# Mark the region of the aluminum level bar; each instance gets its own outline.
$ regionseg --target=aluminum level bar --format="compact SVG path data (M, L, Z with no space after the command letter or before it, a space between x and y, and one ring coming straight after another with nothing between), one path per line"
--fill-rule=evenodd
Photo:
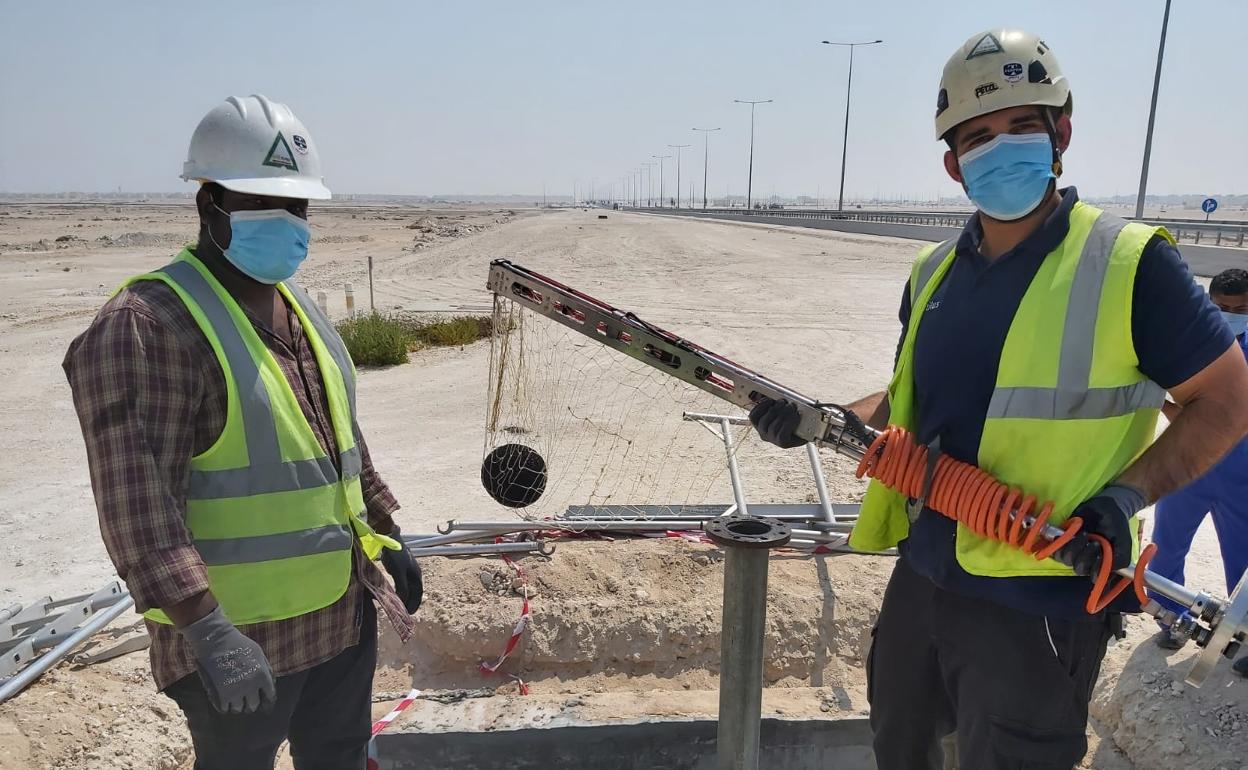
M860 430L858 422L839 406L819 402L745 367L609 304L545 276L505 260L494 260L489 269L488 288L494 293L577 331L598 342L747 410L763 398L784 399L797 405L801 417L796 435L826 444L835 451L858 458L864 455L873 436Z

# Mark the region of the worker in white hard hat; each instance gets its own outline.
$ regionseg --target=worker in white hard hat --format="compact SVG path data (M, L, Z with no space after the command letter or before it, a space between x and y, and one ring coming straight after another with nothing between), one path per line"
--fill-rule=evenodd
M287 739L298 770L365 768L379 604L401 639L409 636L424 587L419 568L401 542L393 516L399 505L373 466L356 418L356 380L351 358L332 323L291 279L309 251L308 200L328 200L316 143L288 106L255 95L225 99L202 119L192 136L182 178L198 183L199 242L178 254L170 264L127 281L69 348L64 364L85 439L101 529L110 556L147 622L154 683L185 712L196 755L195 770L271 770L280 744ZM383 577L373 560L381 561L394 586Z
M1122 613L1142 610L1134 590L1110 600L1087 579L1127 566L1139 555L1138 512L1203 474L1248 432L1248 366L1223 318L1191 276L1165 229L1126 221L1081 202L1074 187L1057 187L1072 134L1072 90L1048 44L1030 32L997 28L971 36L947 61L936 96L935 136L947 144L943 167L977 207L959 237L921 249L901 299L902 332L889 389L851 405L879 429L889 422L911 433L929 452L980 467L1002 484L992 488L972 476L942 477L934 490L930 469L921 495L913 500L873 480L850 541L855 548L876 551L896 546L901 556L885 593L867 664L876 763L881 770L941 770L944 738L954 735L958 766L973 770L1069 769L1085 754L1088 706L1108 640L1122 628ZM1047 523L1071 527L1072 539L1050 557L1016 546L1009 527L986 525L982 517L1008 509L1011 488L1054 504ZM783 401L764 400L750 414L762 437L781 446L798 446L796 408ZM1157 417L1167 391L1182 412L1154 444ZM1001 509L980 509L993 493ZM943 514L926 505L934 493Z

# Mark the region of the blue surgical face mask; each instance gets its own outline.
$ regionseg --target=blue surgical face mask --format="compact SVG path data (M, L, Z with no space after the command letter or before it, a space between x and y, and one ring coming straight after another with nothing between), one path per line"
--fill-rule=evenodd
M1020 219L1035 210L1044 199L1050 180L1054 179L1053 166L1054 161L1052 144L1049 135L1042 133L1020 135L1002 134L962 155L959 162L968 196L981 212L997 220L1010 221Z
M229 216L231 231L230 246L222 251L228 260L239 270L256 281L267 284L274 284L289 279L307 256L311 228L306 221L283 209L253 210L226 212L218 206L218 210Z
M1248 331L1248 314L1233 313L1228 311L1220 311L1224 320L1231 329L1234 335L1238 337Z

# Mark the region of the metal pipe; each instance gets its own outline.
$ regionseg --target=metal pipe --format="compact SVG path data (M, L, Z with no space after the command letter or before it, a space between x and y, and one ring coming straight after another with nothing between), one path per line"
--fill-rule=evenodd
M829 494L827 489L820 457L816 443L810 442L805 445L822 510L824 519L828 523L836 523L837 519L833 510Z
M546 556L553 552L553 547L549 547L542 541L524 541L517 542L437 546L423 548L415 547L409 543L408 548L409 552L418 557L426 556L484 555L527 553L541 553Z
M94 616L59 644L37 659L32 664L0 686L0 704L5 702L20 692L70 653L74 648L106 626L127 610L134 606L134 599L128 594L111 606Z
M1144 572L1144 582L1150 588L1175 602L1203 615L1215 612L1220 606L1219 602L1150 571ZM1041 531L1041 536L1051 541L1065 534L1063 530L1047 523ZM1136 566L1134 563L1122 569L1116 570L1116 574L1126 577L1134 577ZM1023 530L1029 530L1035 525L1035 517L1028 515L1023 519ZM1007 514L1012 522L1017 516L1017 509L1011 509Z
M831 535L825 532L814 530L796 528L791 529L794 540L801 539L813 542L826 543L835 543L844 542L845 538L844 535Z
M694 522L707 522L726 514L709 515L705 514L668 514L661 519L640 514L624 514L617 516L601 516L565 517L553 521L573 528L582 522L630 522L635 521ZM751 511L751 516L800 524L807 524L811 527L831 529L835 526L852 527L853 519L842 517L831 523L827 522L823 518L797 514L782 514ZM755 504L754 509L766 504Z
M1154 81L1152 92L1140 181L1135 211L1135 219L1142 219L1145 200L1157 104L1164 53L1165 44L1171 5L1171 0L1166 0L1157 57Z
M721 636L720 683L717 737L718 769L723 770L757 770L761 719L763 656L769 558L769 549L789 544L791 534L786 524L747 516L729 516L709 524L707 531L712 540L725 549L724 588Z
M705 422L712 422L719 423L725 420L734 425L742 425L749 424L748 418L741 416L730 416L707 413L691 412L685 412L682 416L685 420Z
M425 537L408 536L404 535L401 539L408 547L422 548L459 543L489 537L495 536L495 532L469 531L461 531Z
M755 770L758 766L762 689L762 673L769 553L764 549L730 547L725 549L724 588L721 639L720 696L717 739L720 770Z
M694 519L683 520L637 520L633 521L569 520L512 523L504 522L461 522L454 520L448 521L445 527L447 533L458 532L476 532L478 538L490 535L538 531L564 531L574 533L594 531L627 531L696 530L701 528L702 521Z
M737 510L740 515L749 515L748 508L740 476L732 433L730 418L724 417L719 421L723 432L723 440L727 455L729 474Z

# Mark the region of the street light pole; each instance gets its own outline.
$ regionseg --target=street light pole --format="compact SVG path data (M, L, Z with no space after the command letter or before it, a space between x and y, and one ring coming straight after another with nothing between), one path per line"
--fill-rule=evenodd
M766 100L734 100L735 103L749 104L751 108L750 148L749 155L749 169L747 179L747 212L752 210L752 166L754 150L754 122L755 108L757 104L771 103L773 100L770 99Z
M680 209L680 200L681 190L680 186L681 172L681 150L692 145L668 145L668 147L677 150L676 158L677 162L676 195L676 207Z
M838 211L843 211L844 187L846 167L848 134L850 110L850 98L852 87L853 56L855 47L878 44L883 42L882 40L848 43L823 40L822 43L830 45L848 47L850 52L845 113L845 117L840 178L840 189L838 199Z
M653 208L653 178L652 169L655 163L651 162L646 162L641 165L645 168L646 180L646 199L648 208Z
M707 209L707 165L709 154L709 133L721 130L719 127L713 128L695 128L691 130L702 132L704 139L704 162L703 209Z
M1151 152L1151 148L1165 45L1171 4L1171 0L1166 0L1161 31L1146 137L1139 188L1136 205L1135 214L1135 219L1141 219L1143 215Z
M663 156L653 155L652 157L659 161L658 164L660 168L660 182L659 207L663 207L665 199L664 170L664 166L663 161L672 157L673 156Z

